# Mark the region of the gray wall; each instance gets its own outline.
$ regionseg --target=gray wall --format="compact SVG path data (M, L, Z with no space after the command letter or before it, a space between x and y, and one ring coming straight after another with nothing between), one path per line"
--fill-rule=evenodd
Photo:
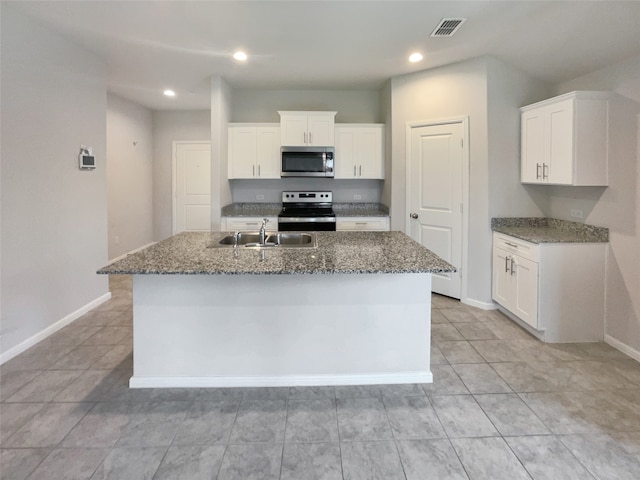
M211 82L211 201L212 230L220 231L221 213L221 208L232 202L232 194L228 177L228 163L227 159L228 145L228 126L232 117L231 113L232 97L231 90L226 82L220 77L212 77Z
M467 273L467 298L480 303L490 304L490 263L487 254L490 249L488 194L487 73L487 60L483 58L394 78L391 82L392 94L392 165L391 204L392 228L404 231L408 213L406 209L406 136L408 122L429 121L469 116L470 144L469 238L473 239L469 246Z
M107 277L96 275L96 270L107 263L106 118L106 63L80 46L71 43L46 28L14 11L3 2L1 7L1 151L1 260L1 351L4 360L33 341L39 333L108 294ZM78 167L79 144L92 146L98 167L92 171L80 171Z
M211 137L211 115L209 109L200 111L157 111L153 113L153 237L156 242L172 235L172 180L173 158L173 141L209 141Z
M491 241L490 218L496 215L542 215L538 202L545 203L519 184L519 108L529 99L544 94L545 87L522 73L491 57L483 57L443 67L394 78L391 82L392 153L390 194L385 190L385 198L391 197L392 228L404 231L408 213L406 209L406 132L408 122L431 121L469 116L469 219L467 242L466 291L463 285L463 301L483 307L491 307Z
M341 123L383 123L384 119L380 117L379 98L379 92L375 90L278 90L256 89L233 89L232 94L231 122L274 122L279 123L280 119L278 114L278 110L307 111L337 111L336 122Z
M600 90L615 91L621 95L615 103L616 121L610 128L612 142L629 146L624 149L617 149L609 160L609 184L608 188L590 187L548 187L549 205L545 212L549 216L573 221L569 214L571 209L583 210L585 223L608 227L610 234L606 279L605 333L608 341L627 346L635 351L636 358L640 357L640 150L638 143L640 136L639 105L640 99L640 56L639 56L557 86L555 93L559 94L575 90Z
M108 201L108 236L109 258L113 259L153 241L153 127L151 110L109 93L107 100L107 179Z

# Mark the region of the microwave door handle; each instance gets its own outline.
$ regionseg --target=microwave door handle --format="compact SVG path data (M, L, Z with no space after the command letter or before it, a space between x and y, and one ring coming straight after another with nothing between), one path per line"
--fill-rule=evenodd
M326 153L322 153L323 165L323 172L326 173L327 169L327 164Z

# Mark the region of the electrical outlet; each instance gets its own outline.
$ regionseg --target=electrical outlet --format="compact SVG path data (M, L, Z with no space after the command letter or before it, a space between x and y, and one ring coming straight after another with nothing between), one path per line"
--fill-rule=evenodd
M356 201L361 200L361 195L357 194L354 194L352 199Z
M259 194L257 195L256 196L256 200L264 200L264 198L265 198L263 194Z
M571 209L570 211L570 215L572 218L581 219L583 218L583 211L578 209Z

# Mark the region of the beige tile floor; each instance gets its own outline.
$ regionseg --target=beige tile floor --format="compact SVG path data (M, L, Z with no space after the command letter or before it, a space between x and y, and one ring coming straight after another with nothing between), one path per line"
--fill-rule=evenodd
M243 479L421 479L640 479L640 364L604 344L544 345L499 313L476 310L441 296L433 296L432 365L434 384L418 385L298 388L129 390L126 385L132 370L131 286L129 276L111 278L112 300L0 367L0 476L3 480L32 479Z

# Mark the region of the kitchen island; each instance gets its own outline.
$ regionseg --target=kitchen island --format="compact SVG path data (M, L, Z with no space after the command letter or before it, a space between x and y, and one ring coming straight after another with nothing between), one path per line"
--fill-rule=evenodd
M132 388L334 385L410 383L431 383L430 350L431 273L456 271L454 267L400 232L317 232L317 248L208 248L229 233L182 233L100 269L99 274L130 274L133 278L134 368L130 384Z

